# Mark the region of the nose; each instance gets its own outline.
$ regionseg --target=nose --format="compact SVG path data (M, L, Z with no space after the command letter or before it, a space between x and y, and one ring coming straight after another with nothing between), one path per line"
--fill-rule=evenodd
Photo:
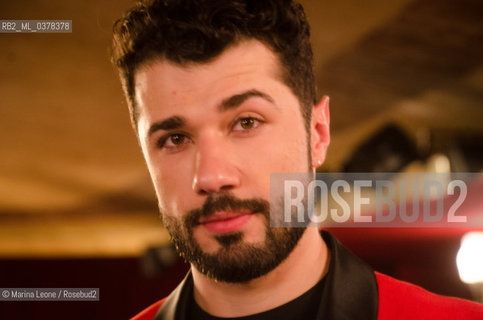
M221 140L214 137L208 137L198 141L195 167L195 171L193 179L192 187L195 192L203 195L232 190L240 185L240 176L238 170L233 162L231 154Z

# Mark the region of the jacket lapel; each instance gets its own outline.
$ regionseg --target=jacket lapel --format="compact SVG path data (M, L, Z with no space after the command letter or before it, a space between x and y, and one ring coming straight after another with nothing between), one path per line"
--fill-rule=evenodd
M317 319L358 320L376 320L378 313L378 290L377 281L373 269L363 262L347 249L332 235L328 232L322 230L321 234L329 249L330 255L330 261L329 268L326 278Z
M188 318L186 313L189 306L189 298L192 293L193 289L193 282L191 272L190 270L186 276L173 292L168 296L166 300L158 310L153 320L183 320Z
M319 309L316 319L353 320L376 320L378 313L378 288L376 278L373 269L360 260L340 243L335 237L328 232L322 230L321 234L328 247L330 254L330 263L324 286ZM153 320L186 320L191 296L193 291L193 281L191 271L189 271L185 278L169 296L159 309Z

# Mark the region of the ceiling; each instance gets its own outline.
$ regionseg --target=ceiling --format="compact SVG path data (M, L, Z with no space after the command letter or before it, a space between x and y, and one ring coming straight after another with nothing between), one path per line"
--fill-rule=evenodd
M115 71L108 61L112 22L132 5L132 1L82 1L39 0L35 1L1 1L0 6L0 19L72 19L74 31L70 34L0 34L0 220L11 221L36 216L82 215L102 213L111 215L148 213L155 218L156 204L149 178L129 122L127 109ZM483 134L483 65L482 2L477 0L444 1L436 0L408 0L328 1L302 0L311 23L319 97L327 93L331 97L332 141L325 170L338 170L357 145L386 123L396 122L415 138L436 132Z

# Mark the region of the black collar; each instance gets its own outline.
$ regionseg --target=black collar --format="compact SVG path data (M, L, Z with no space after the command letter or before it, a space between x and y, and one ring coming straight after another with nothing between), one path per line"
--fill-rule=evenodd
M330 263L328 272L325 277L325 282L318 312L314 320L321 320L334 319L341 320L376 320L378 312L378 290L376 277L372 269L360 260L347 249L339 243L337 239L328 232L322 230L321 234L328 247L330 254ZM190 297L193 291L193 281L191 272L188 272L187 276L169 296L160 308L153 320L186 320Z

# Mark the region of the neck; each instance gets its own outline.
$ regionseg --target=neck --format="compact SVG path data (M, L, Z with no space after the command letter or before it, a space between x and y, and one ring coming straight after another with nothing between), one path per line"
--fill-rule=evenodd
M245 316L269 310L284 304L303 294L316 284L326 274L328 266L328 251L325 243L319 233L318 229L310 226L304 233L297 245L287 258L276 268L266 275L245 283L227 283L217 282L200 273L196 268L192 267L194 286L194 298L201 308L212 315L220 317L236 317Z

